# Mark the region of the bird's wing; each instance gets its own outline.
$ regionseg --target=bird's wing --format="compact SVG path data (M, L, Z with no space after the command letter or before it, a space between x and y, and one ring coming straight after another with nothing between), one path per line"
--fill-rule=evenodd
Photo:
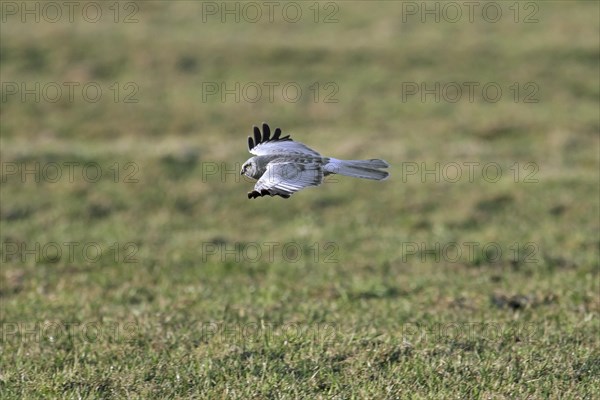
M292 194L304 188L311 186L317 186L321 184L323 180L322 162L319 160L307 160L295 159L290 156L288 161L281 160L269 163L265 172L255 185L254 190L248 193L248 198L254 198L267 195L273 196L278 195L287 199Z
M276 128L272 137L270 128L268 124L263 123L262 128L262 134L258 127L254 126L253 129L254 137L248 137L248 148L250 153L259 156L277 154L291 154L320 156L320 154L301 143L293 141L289 135L281 137L282 132L280 128Z

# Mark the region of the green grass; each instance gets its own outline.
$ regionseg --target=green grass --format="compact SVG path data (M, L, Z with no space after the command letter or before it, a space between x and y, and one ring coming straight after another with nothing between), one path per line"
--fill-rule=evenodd
M2 22L0 47L3 89L1 128L1 289L0 394L1 398L592 398L600 390L599 175L599 11L597 2L539 2L535 23L514 23L507 3L500 3L507 17L494 24L481 20L437 23L404 16L401 2L339 2L336 23L313 23L311 3L301 3L306 18L292 25L276 14L275 23L220 23L217 16L203 23L200 2L137 2L136 23L89 23L76 16L74 23L21 23L18 15ZM247 159L246 136L264 120L324 154L347 159L381 157L391 163L391 178L383 183L340 178L285 199L246 199L252 183L240 178L236 170ZM499 102L487 102L478 91L472 103L465 95L456 103L412 96L402 102L402 88L411 83L494 82L504 90ZM246 85L251 82L297 83L304 91L298 102L285 101L280 91L255 103L210 95L204 102L202 88L206 82ZM9 83L33 87L54 82L98 83L104 95L96 104L84 100L80 91L54 102L6 94ZM452 165L462 166L463 177L454 184L441 175L453 174ZM482 166L498 165L503 175L496 181L492 170L482 177ZM524 103L530 81L536 86L535 103ZM440 164L439 180L420 172ZM469 181L467 163L479 163ZM41 179L20 173L38 168ZM516 82L520 90L517 103L510 87ZM63 174L55 180L52 168L59 165ZM320 85L318 101L313 100L315 81ZM334 89L335 103L323 101ZM123 103L129 93L137 103ZM95 180L96 165L103 175Z

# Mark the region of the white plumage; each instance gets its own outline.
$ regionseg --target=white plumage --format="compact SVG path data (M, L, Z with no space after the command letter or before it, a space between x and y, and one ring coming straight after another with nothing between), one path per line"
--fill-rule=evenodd
M384 180L389 176L388 172L380 170L389 167L388 163L381 159L359 160L342 160L322 156L314 150L301 143L293 141L289 135L282 137L280 128L276 128L272 137L270 127L264 122L262 128L262 134L258 127L254 127L253 137L248 137L248 148L251 154L256 155L243 164L241 173L258 180L253 191L248 193L248 198L254 198L268 195L273 196L278 195L288 199L293 193L310 186L317 186L321 184L325 176L333 174L376 180Z

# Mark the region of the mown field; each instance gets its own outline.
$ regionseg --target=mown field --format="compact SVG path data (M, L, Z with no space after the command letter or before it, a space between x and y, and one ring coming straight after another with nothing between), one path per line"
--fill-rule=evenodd
M3 2L1 32L1 281L0 398L35 398L591 398L600 391L599 165L600 97L599 6L597 2L398 2L299 2L249 3L155 2L75 3L72 12L63 3ZM330 176L321 187L304 190L289 198L246 199L253 184L237 172L247 158L246 137L264 120L326 155L344 159L382 158L390 162L390 178L382 183Z

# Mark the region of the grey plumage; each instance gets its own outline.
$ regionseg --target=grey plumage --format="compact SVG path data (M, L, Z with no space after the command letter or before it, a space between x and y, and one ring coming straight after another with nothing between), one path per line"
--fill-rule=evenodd
M281 128L276 128L272 137L270 127L264 122L261 131L257 126L253 127L253 138L248 136L248 150L254 155L243 164L241 173L247 176L257 180L253 191L248 193L248 198L254 198L268 195L273 196L278 195L288 199L292 194L306 187L317 186L321 184L325 176L333 174L376 180L384 180L389 176L388 172L380 170L389 167L388 163L381 159L359 160L341 160L329 157L324 157L314 150L301 143L293 141L289 135L281 137Z

